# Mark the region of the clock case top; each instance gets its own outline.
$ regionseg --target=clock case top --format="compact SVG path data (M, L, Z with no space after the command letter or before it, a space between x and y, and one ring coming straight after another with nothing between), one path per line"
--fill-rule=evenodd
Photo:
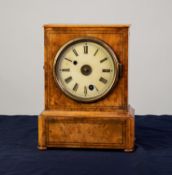
M129 25L107 25L109 26L95 25L44 25L44 55L45 89L45 110L93 110L98 111L103 110L110 111L117 108L124 109L128 109L128 39ZM67 97L61 90L57 85L54 79L53 74L53 67L54 61L56 54L61 47L66 43L71 40L80 37L93 37L99 39L103 41L110 46L116 55L121 65L122 63L122 71L121 75L117 84L110 92L106 97L95 102L88 103L78 102Z

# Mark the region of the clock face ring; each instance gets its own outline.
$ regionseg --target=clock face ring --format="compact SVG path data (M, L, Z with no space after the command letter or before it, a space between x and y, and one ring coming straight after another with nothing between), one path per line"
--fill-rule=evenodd
M63 92L69 97L75 100L83 102L92 102L102 98L114 87L118 80L119 70L119 63L117 58L111 47L101 40L95 38L87 37L81 37L83 38L78 38L71 40L62 46L57 53L54 60L53 73L55 81Z

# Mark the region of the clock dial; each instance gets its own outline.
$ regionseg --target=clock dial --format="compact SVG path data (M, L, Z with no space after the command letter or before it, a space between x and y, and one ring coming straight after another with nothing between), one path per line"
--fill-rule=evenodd
M70 97L76 100L81 101L87 102L92 101L99 99L107 94L113 86L117 80L118 70L118 61L115 55L109 46L108 46L103 42L96 39L81 38L72 41L63 46L57 54L55 58L54 67L54 75L55 79L62 90L66 94Z

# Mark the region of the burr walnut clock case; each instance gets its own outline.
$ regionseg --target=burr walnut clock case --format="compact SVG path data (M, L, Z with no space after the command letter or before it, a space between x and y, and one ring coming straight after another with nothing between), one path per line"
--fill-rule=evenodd
M132 151L134 146L134 110L128 104L128 35L129 25L111 25L109 26L99 25L44 25L44 53L45 91L45 110L39 115L38 122L38 148L43 150L49 147L74 148L95 148L118 149L123 149L126 151Z

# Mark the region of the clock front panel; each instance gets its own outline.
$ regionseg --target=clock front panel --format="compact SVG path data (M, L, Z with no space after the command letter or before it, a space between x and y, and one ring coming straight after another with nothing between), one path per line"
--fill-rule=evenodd
M124 107L128 106L128 86L127 82L128 68L128 28L109 28L105 28L105 30L98 28L93 29L80 27L70 30L67 28L58 28L45 28L45 110L53 109L52 110L60 109L58 110L71 109L89 110L96 109L94 110L113 109L112 107ZM66 48L58 58L57 64L55 68L55 74L59 76L53 76L55 60L59 51L64 45L70 41L82 37L87 37L96 38L108 44L115 54L120 64L124 65L122 75L114 87L113 86L116 75L116 68L114 59L105 48L98 43L92 42L79 42ZM87 71L92 73L87 76ZM93 101L90 103L83 103L83 102ZM108 60L103 60L108 56ZM55 81L54 77L58 77L56 81ZM78 104L78 101L83 101ZM106 93L110 91L110 93Z

